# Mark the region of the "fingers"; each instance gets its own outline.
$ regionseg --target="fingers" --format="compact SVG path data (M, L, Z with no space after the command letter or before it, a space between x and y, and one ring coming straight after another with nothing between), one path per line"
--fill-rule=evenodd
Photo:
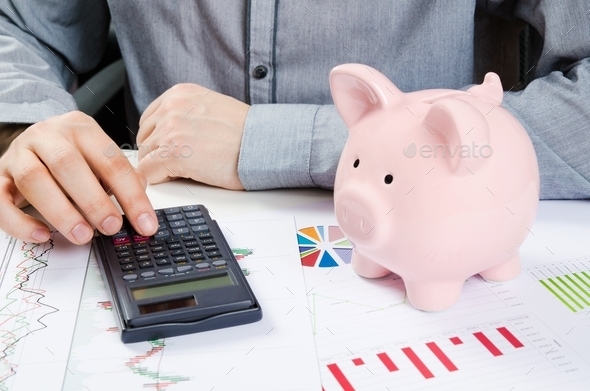
M96 145L107 145L110 141L106 135L98 135L95 139L86 137L77 141L81 150L85 152L85 159L94 174L102 180L102 187L107 190L104 194L108 200L107 194L113 194L123 209L127 217L138 233L144 236L152 236L157 230L157 218L145 191L146 186L139 174L132 166L126 157L119 153L112 156L106 156L101 153L90 153L94 150ZM94 201L99 203L102 208L101 198ZM109 208L100 209L103 214ZM104 215L100 217L109 218L108 217Z
M15 205L14 194L16 190L14 183L8 178L4 177L0 179L0 209L2 212L0 215L0 225L7 234L25 241L40 243L47 241L50 237L50 231L48 227L38 220L24 213Z
M56 183L45 165L41 163L33 153L29 151L23 151L21 154L21 160L29 162L25 165L21 166L14 176L15 185L25 198L58 230L69 240L77 244L84 244L91 240L93 233L93 229L86 220L67 198Z
M173 178L182 177L176 168L174 163L176 159L169 159L164 155L162 150L155 150L153 154L144 158L138 162L138 170L144 174L148 183L153 184L167 182Z
M79 151L73 144L62 143L58 146L45 144L35 145L33 151L45 164L51 174L39 171L39 183L32 183L28 181L26 188L20 188L22 194L51 222L58 221L60 210L71 212L74 208L59 187L68 195L83 214L78 213L77 221L68 221L69 226L64 227L58 222L56 226L60 232L64 233L63 227L68 231L73 227L72 233L78 243L84 243L90 240L93 234L91 226L95 227L105 234L111 235L117 232L123 223L119 212L99 182L94 173L87 163L88 155L93 156L103 150L100 146L100 140L96 140L90 154L85 150ZM38 202L34 202L39 193L43 194L44 190L43 185L48 187L46 191L52 194L59 208L47 207L47 203L42 197ZM41 168L33 166L33 171ZM86 159L81 153L87 153ZM20 181L22 187L25 182ZM35 159L34 155L29 159ZM103 144L108 143L108 139ZM58 214L54 216L56 210Z
M0 228L22 240L45 241L49 236L49 230L44 224L18 210L17 206L27 201L72 243L82 244L92 240L94 226L105 234L114 234L121 228L122 217L110 197L114 195L137 232L145 236L152 236L157 231L157 219L145 191L147 180L129 162L121 153L108 153L112 142L93 119L81 113L68 113L32 126L14 141L0 161Z

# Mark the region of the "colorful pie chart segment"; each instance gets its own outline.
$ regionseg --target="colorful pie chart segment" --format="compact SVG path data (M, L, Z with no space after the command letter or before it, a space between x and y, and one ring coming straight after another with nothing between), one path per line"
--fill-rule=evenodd
M335 267L350 263L352 255L352 243L346 238L341 230L338 226L312 226L298 230L297 237L302 265L308 267Z

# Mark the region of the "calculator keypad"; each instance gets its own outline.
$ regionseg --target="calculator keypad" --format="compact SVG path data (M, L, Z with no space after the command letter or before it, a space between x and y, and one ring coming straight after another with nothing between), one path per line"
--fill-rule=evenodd
M137 280L139 275L143 279L189 272L190 270L200 271L227 267L227 262L223 257L212 235L205 219L197 204L181 207L155 210L159 225L157 233L151 237L146 237L136 233L126 219L123 228L111 237L121 269L124 273L123 280L130 282Z

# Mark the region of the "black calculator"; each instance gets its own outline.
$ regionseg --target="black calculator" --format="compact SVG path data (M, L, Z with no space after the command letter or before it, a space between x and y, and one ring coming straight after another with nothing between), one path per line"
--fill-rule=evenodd
M146 237L136 233L124 215L122 229L111 237L97 232L93 240L93 246L111 297L112 305L118 319L122 341L126 343L150 340L240 325L257 321L262 318L262 310L218 225L203 205L187 205L155 210L159 223L158 231L154 236Z

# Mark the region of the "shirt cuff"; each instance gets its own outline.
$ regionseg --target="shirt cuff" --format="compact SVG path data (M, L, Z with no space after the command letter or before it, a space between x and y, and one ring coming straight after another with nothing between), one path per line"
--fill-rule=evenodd
M317 112L321 106L317 105L295 104L262 104L251 106L246 119L238 163L238 174L243 186L247 190L257 190L286 187L315 187L310 172L311 150L314 121Z

